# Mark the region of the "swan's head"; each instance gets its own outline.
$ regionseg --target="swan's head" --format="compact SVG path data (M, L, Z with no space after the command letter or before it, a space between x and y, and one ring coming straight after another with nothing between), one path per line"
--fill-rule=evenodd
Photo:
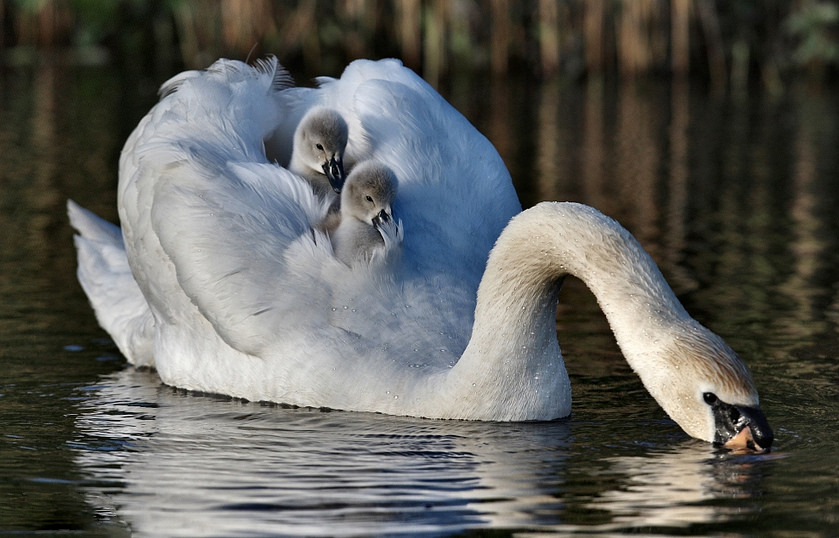
M294 140L294 158L308 171L325 175L334 191L340 193L346 178L343 166L343 158L348 139L348 125L341 115L331 109L323 107L315 107L306 113L295 131Z
M378 228L393 219L392 206L396 196L398 183L395 175L389 168L382 164L374 161L367 161L357 164L348 177L341 196L341 208L342 218L353 218Z
M758 394L748 368L735 352L718 336L692 320L679 334L656 351L660 358L650 360L653 372L647 372L642 377L645 385L666 412L691 436L728 448L761 452L768 451L774 439L773 432L759 406Z

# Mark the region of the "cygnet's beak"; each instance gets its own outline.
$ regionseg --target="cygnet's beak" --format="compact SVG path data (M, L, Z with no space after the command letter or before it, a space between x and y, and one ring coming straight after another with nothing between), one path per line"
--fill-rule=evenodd
M373 226L379 227L386 223L392 219L392 217L389 211L383 208L372 220Z
M774 439L773 432L761 410L757 407L752 407L728 404L719 400L712 405L716 425L715 444L734 450L762 453L768 452Z
M323 166L324 172L331 186L336 193L340 193L346 178L343 166L342 157L333 155Z

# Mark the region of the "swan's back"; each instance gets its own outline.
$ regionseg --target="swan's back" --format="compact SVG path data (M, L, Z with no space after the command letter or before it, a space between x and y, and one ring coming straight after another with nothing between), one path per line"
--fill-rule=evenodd
M411 268L423 273L442 271L455 275L477 288L490 249L509 219L521 210L509 173L493 145L421 78L395 60L356 60L349 65L339 79L320 77L318 89L296 88L289 90L298 106L309 107L315 103L335 109L347 120L351 134L346 154L351 161L374 159L389 166L399 179L399 194L394 210L405 223L404 251L406 259L413 264Z

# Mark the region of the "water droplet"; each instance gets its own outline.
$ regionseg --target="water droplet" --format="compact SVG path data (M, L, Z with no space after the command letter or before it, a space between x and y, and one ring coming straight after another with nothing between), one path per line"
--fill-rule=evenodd
M398 395L394 395L393 399L396 400L400 397Z

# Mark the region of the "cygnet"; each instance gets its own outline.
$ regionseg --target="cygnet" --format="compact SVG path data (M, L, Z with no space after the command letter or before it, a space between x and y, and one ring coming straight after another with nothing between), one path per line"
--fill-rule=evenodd
M340 193L346 178L343 166L343 158L348 139L348 124L335 110L318 106L307 112L296 129L294 135L292 155L289 165L289 170L303 177L311 184L314 191L321 198L332 198L335 193Z
M342 191L339 218L339 222L335 223L334 216L325 223L326 230L330 235L336 257L348 265L361 260L370 261L377 256L377 251L386 254L395 246L401 243L402 233L393 217L392 208L396 195L398 182L394 173L383 164L373 161L367 161L357 164L349 175Z

